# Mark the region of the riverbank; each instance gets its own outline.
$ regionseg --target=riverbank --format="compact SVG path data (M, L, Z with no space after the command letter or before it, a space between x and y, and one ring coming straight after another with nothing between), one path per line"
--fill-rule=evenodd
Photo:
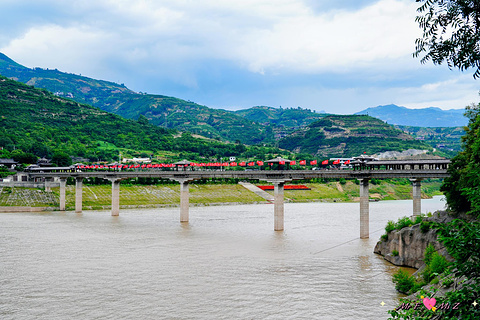
M179 186L174 184L140 185L125 184L120 186L120 208L142 208L178 206L180 201ZM194 206L236 204L243 204L264 203L266 199L262 198L238 184L197 184L193 182L189 186L190 196L190 204ZM285 200L291 202L353 202L358 201L359 193L359 186L353 181L334 181L323 183L302 183L311 190L285 190ZM52 188L52 192L47 192L42 189L13 187L3 187L0 192L0 207L22 206L27 207L42 207L53 210L59 205L59 188ZM407 178L396 181L376 181L370 184L370 198L377 200L399 200L412 198L412 188ZM110 208L111 200L111 185L83 185L83 208L97 210ZM422 198L429 198L435 195L440 195L441 180L422 181ZM75 187L67 184L66 193L66 206L68 211L74 209L75 195ZM258 183L259 186L266 183ZM274 191L266 191L272 194Z

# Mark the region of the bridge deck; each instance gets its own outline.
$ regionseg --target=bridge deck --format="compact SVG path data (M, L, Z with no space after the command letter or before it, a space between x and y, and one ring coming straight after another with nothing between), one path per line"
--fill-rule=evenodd
M372 164L356 166L354 170L327 169L321 170L247 170L190 170L176 171L150 170L128 171L79 171L77 167L69 172L70 168L62 168L56 172L43 172L41 167L29 172L31 178L60 178L60 210L65 210L65 187L67 178L75 178L76 182L75 203L75 212L82 212L82 186L84 178L102 178L112 181L112 216L117 216L119 212L119 197L120 181L124 179L141 178L158 178L174 180L180 183L180 222L189 222L189 195L188 186L190 181L201 179L224 178L236 178L242 180L256 179L266 181L274 184L274 230L279 231L284 230L284 184L289 181L296 180L306 180L318 178L344 179L360 179L360 238L369 238L369 179L409 178L413 185L412 193L413 197L414 216L421 213L421 180L431 178L445 178L449 176L447 170L449 161L442 160L425 163L396 163L390 162L386 163L374 161L377 165Z
M444 178L449 176L446 169L426 170L420 170L360 170L356 171L350 170L308 170L252 171L236 171L232 170L222 171L162 171L158 170L134 171L116 171L68 172L34 172L30 173L30 177L58 177L62 178L71 177L79 177L86 178L93 177L109 179L150 178L159 178L176 180L181 178L190 180L220 178L256 179L265 181L276 180L305 180L317 178L373 179L404 178L415 179Z

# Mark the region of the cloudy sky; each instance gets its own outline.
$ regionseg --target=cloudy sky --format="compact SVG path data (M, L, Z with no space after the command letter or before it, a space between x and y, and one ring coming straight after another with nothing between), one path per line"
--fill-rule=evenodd
M89 0L74 1L54 0L1 0L0 5L0 51L19 63L29 67L57 68L62 71L125 84L131 90L173 96L216 108L239 109L259 105L306 108L340 114L352 113L371 107L392 103L413 108L436 106L443 109L460 108L478 101L479 82L472 79L472 74L449 70L446 66L423 65L412 57L415 39L421 34L415 20L417 4L412 0Z

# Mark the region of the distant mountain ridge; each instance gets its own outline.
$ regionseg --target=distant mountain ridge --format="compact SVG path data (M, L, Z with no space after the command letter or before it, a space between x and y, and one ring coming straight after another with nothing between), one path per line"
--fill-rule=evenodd
M0 74L11 79L39 88L46 89L60 97L69 98L81 103L85 103L99 108L105 111L117 114L125 118L137 120L142 115L146 117L151 124L168 128L172 128L182 131L187 131L211 138L230 141L240 141L247 144L255 144L265 140L272 135L267 128L234 113L229 111L209 108L192 102L168 96L137 93L120 84L107 81L99 80L59 71L55 69L29 68L22 66L0 52Z
M392 104L382 106L372 107L356 113L356 115L362 115L366 114L380 119L390 124L399 125L421 127L459 127L467 125L468 119L463 116L465 109L457 109L443 110L439 108L433 107L417 109L410 109Z
M186 158L192 161L208 161L233 155L246 160L251 157L273 153L286 157L290 154L276 148L248 147L241 144L227 143L214 140L195 137L188 133L178 135L178 131L151 125L142 117L138 120L127 119L92 106L56 96L44 89L40 89L0 76L0 157L6 154L7 158L27 153L40 157L50 157L59 151L69 156L88 158L92 161L118 161L120 156L127 157L151 157L158 160L171 162Z
M173 97L140 93L134 92L123 85L112 82L93 79L79 75L61 72L55 69L27 68L0 53L0 74L17 81L53 92L57 97L68 98L81 103L85 103L127 118L149 123L164 128L186 131L219 140L255 145L279 146L289 150L321 156L361 153L393 150L401 151L417 147L423 149L430 148L425 143L416 141L408 134L402 134L382 121L374 118L343 115L338 115L322 122L322 119L331 115L300 108L278 108L259 106L237 111L230 111L211 108Z

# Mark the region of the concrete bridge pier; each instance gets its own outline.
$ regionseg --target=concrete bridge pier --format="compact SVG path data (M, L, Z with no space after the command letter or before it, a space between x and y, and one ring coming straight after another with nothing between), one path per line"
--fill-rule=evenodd
M82 211L82 195L83 189L82 191L83 183L83 177L76 177L75 179L76 183L75 192L75 212L77 213L81 213Z
M274 182L274 231L283 231L284 229L284 186L285 182L283 181L276 181L278 182Z
M186 181L180 181L180 222L188 222L189 220L189 181L184 180Z
M44 181L45 187L45 192L49 192L53 191L51 189L51 183L53 182L53 178L45 178L45 183Z
M181 178L172 178L172 180L174 180L180 183L180 222L188 222L189 220L189 183L195 179Z
M112 182L112 204L111 215L114 216L119 216L119 212L120 200L119 198L120 194L120 181L123 179L115 178L114 178L107 179Z
M270 179L266 181L274 185L274 231L284 231L284 185L287 181L291 181L291 179Z
M369 179L359 179L360 183L360 238L365 239L369 238Z
M60 185L60 191L59 206L59 210L61 211L65 211L66 209L66 184L67 178L61 178L59 179Z
M409 179L412 183L413 206L413 219L421 214L421 180L423 179Z

